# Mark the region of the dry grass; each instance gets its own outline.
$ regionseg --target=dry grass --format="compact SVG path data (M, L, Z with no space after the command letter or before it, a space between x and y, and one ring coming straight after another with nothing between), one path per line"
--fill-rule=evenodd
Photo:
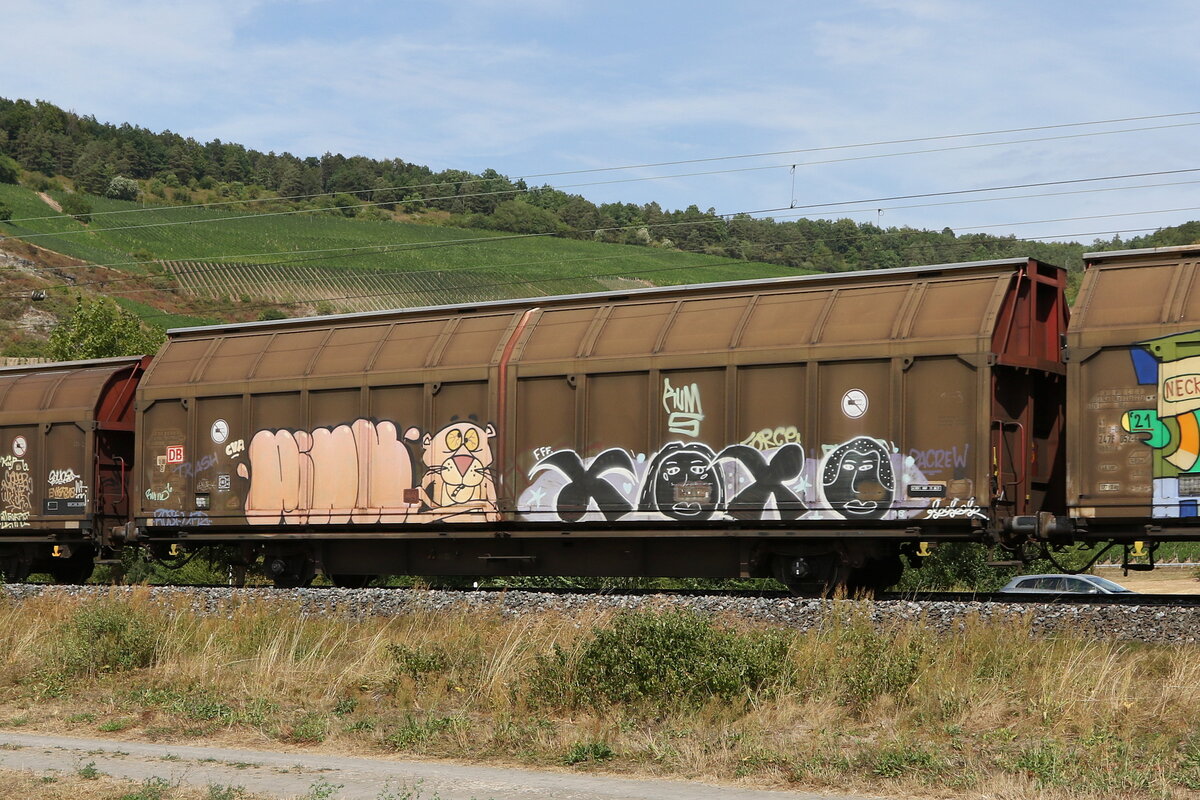
M24 800L210 800L218 798L233 800L261 800L262 796L231 789L222 792L223 787L202 789L156 781L140 782L121 780L102 774L83 777L78 774L36 773L29 771L0 769L0 797Z
M141 738L316 748L334 752L401 752L484 761L743 782L763 786L990 798L1194 797L1200 788L1200 652L1193 646L1149 646L1073 638L1033 639L1028 625L970 623L953 636L937 636L918 623L880 631L852 611L817 633L797 634L677 615L541 615L510 619L488 614L423 613L388 619L353 620L334 615L305 617L283 604L231 606L223 616L195 616L185 608L165 609L137 596L88 606L41 599L0 605L0 726Z

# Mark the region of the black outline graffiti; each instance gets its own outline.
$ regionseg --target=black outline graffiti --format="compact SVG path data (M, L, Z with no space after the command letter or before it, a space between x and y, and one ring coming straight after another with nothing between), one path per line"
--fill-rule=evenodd
M783 484L798 478L805 467L804 449L797 443L788 443L778 448L768 461L760 450L741 444L729 445L717 456L717 460L733 460L745 468L754 481L729 501L727 511L732 517L740 519L762 519L769 499L773 497L781 520L795 520L800 518L808 509L797 495Z
M543 470L554 470L563 476L568 482L559 492L554 501L559 518L567 522L577 521L587 512L590 501L594 501L607 520L614 521L633 510L632 504L611 484L603 476L611 472L625 473L632 484L637 480L632 457L624 449L614 448L602 452L594 458L590 466L585 467L580 457L575 451L565 450L556 452L538 462L530 472L530 477Z

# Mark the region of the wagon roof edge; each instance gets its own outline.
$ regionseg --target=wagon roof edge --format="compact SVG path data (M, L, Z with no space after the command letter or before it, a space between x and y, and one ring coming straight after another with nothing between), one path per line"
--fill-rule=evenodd
M563 302L677 295L699 290L748 288L757 286L770 287L851 280L860 281L939 271L968 271L994 267L1018 267L1032 262L1059 270L1064 268L1030 257L1012 257L1000 259L927 265L886 269L763 278L718 282L649 287L637 289L507 299L492 301L390 309L342 314L176 328L166 331L169 339L194 334L215 334L219 332L325 324L347 320L387 319L399 315L464 312L491 309L517 308Z

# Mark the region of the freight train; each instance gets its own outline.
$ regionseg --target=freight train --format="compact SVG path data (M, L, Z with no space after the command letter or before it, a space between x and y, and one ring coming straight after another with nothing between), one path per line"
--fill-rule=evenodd
M78 581L129 547L161 556L220 545L282 586L304 585L320 573L345 586L381 575L470 576L505 575L775 577L800 591L887 586L937 542L982 542L1022 552L1074 542L1154 542L1200 538L1200 246L1090 254L1072 317L1063 269L1028 258L469 304L172 330L157 355L0 369L0 567L9 581L47 570L59 581Z

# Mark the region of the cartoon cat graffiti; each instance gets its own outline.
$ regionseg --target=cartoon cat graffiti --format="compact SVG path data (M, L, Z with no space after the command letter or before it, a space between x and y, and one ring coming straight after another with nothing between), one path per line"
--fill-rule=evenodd
M482 514L487 521L499 520L496 491L492 472L493 456L490 440L496 437L496 430L492 424L482 427L472 421L455 421L433 434L425 434L422 443L426 472L422 482L424 497L429 507L437 512L439 519L460 521L465 517Z

